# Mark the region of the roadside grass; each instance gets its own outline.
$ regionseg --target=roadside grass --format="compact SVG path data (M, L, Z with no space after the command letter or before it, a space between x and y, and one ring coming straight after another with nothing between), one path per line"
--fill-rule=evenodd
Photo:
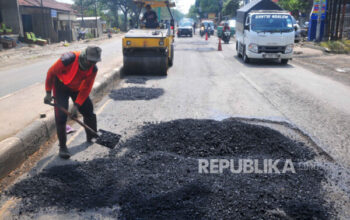
M331 41L321 42L320 45L321 47L325 48L328 52L342 54L350 54L350 40L341 40L337 41Z

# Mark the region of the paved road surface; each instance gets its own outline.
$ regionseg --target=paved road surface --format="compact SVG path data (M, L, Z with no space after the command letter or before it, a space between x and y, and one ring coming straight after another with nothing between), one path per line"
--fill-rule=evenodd
M38 62L35 60L31 63L15 66L9 69L7 68L0 70L0 75L1 79L5 79L0 81L0 98L14 92L24 89L36 83L42 83L45 79L47 71L50 67L59 57L59 56L55 57L50 57L42 59ZM120 37L107 41L103 41L103 43L99 45L103 50L102 57L104 64L101 71L104 71L106 67L110 67L110 63L112 59L119 55L120 56L122 46ZM87 44L82 44L80 48L85 48ZM64 53L66 49L58 49Z
M129 77L121 82L118 88L117 96L106 96L96 108L100 128L122 134L124 142L137 133L139 127L146 122L169 121L177 119L209 119L220 120L232 117L242 117L268 119L278 121L287 121L297 126L308 134L327 152L337 161L349 165L350 129L350 88L329 78L315 74L293 63L285 66L275 63L267 63L244 64L236 55L233 42L229 45L223 45L223 52L217 52L217 38L210 38L209 42L196 36L192 38L186 38L176 39L175 65L170 69L167 77ZM77 126L78 132L69 137L69 147L74 155L70 161L64 161L56 157L57 148L56 144L29 174L34 175L49 167L60 165L79 164L84 161L91 161L108 154L108 149L95 144L91 146L84 145L85 134ZM63 213L54 207L51 211L33 215L43 219L54 216L60 219L67 218L92 217L109 217L107 208L80 213L73 212ZM0 214L11 215L17 212L4 208ZM122 157L129 149L118 149L117 157ZM348 203L338 209L343 211L349 207Z

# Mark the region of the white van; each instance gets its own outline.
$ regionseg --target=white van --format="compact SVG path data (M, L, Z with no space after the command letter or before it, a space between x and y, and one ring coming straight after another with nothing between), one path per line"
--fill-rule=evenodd
M290 59L292 59L295 35L292 17L288 12L276 10L274 11L261 10L257 11L250 11L246 17L242 30L237 30L236 37L237 40L236 45L237 52L239 57L243 57L244 62L248 63L252 59L280 59L282 64L287 64Z

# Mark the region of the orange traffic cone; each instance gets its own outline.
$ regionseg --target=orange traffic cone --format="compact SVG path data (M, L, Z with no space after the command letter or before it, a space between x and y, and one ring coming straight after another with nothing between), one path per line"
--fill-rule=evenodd
M206 41L208 41L208 33L206 31Z
M221 38L219 38L218 51L222 51L222 47Z

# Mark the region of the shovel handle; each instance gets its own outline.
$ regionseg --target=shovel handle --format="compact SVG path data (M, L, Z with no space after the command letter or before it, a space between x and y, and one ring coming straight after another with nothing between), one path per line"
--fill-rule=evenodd
M88 126L72 115L71 113L61 106L57 104L53 103L46 103L51 106L56 107L63 112L73 120L83 127L85 128L98 137L99 137L98 133Z

